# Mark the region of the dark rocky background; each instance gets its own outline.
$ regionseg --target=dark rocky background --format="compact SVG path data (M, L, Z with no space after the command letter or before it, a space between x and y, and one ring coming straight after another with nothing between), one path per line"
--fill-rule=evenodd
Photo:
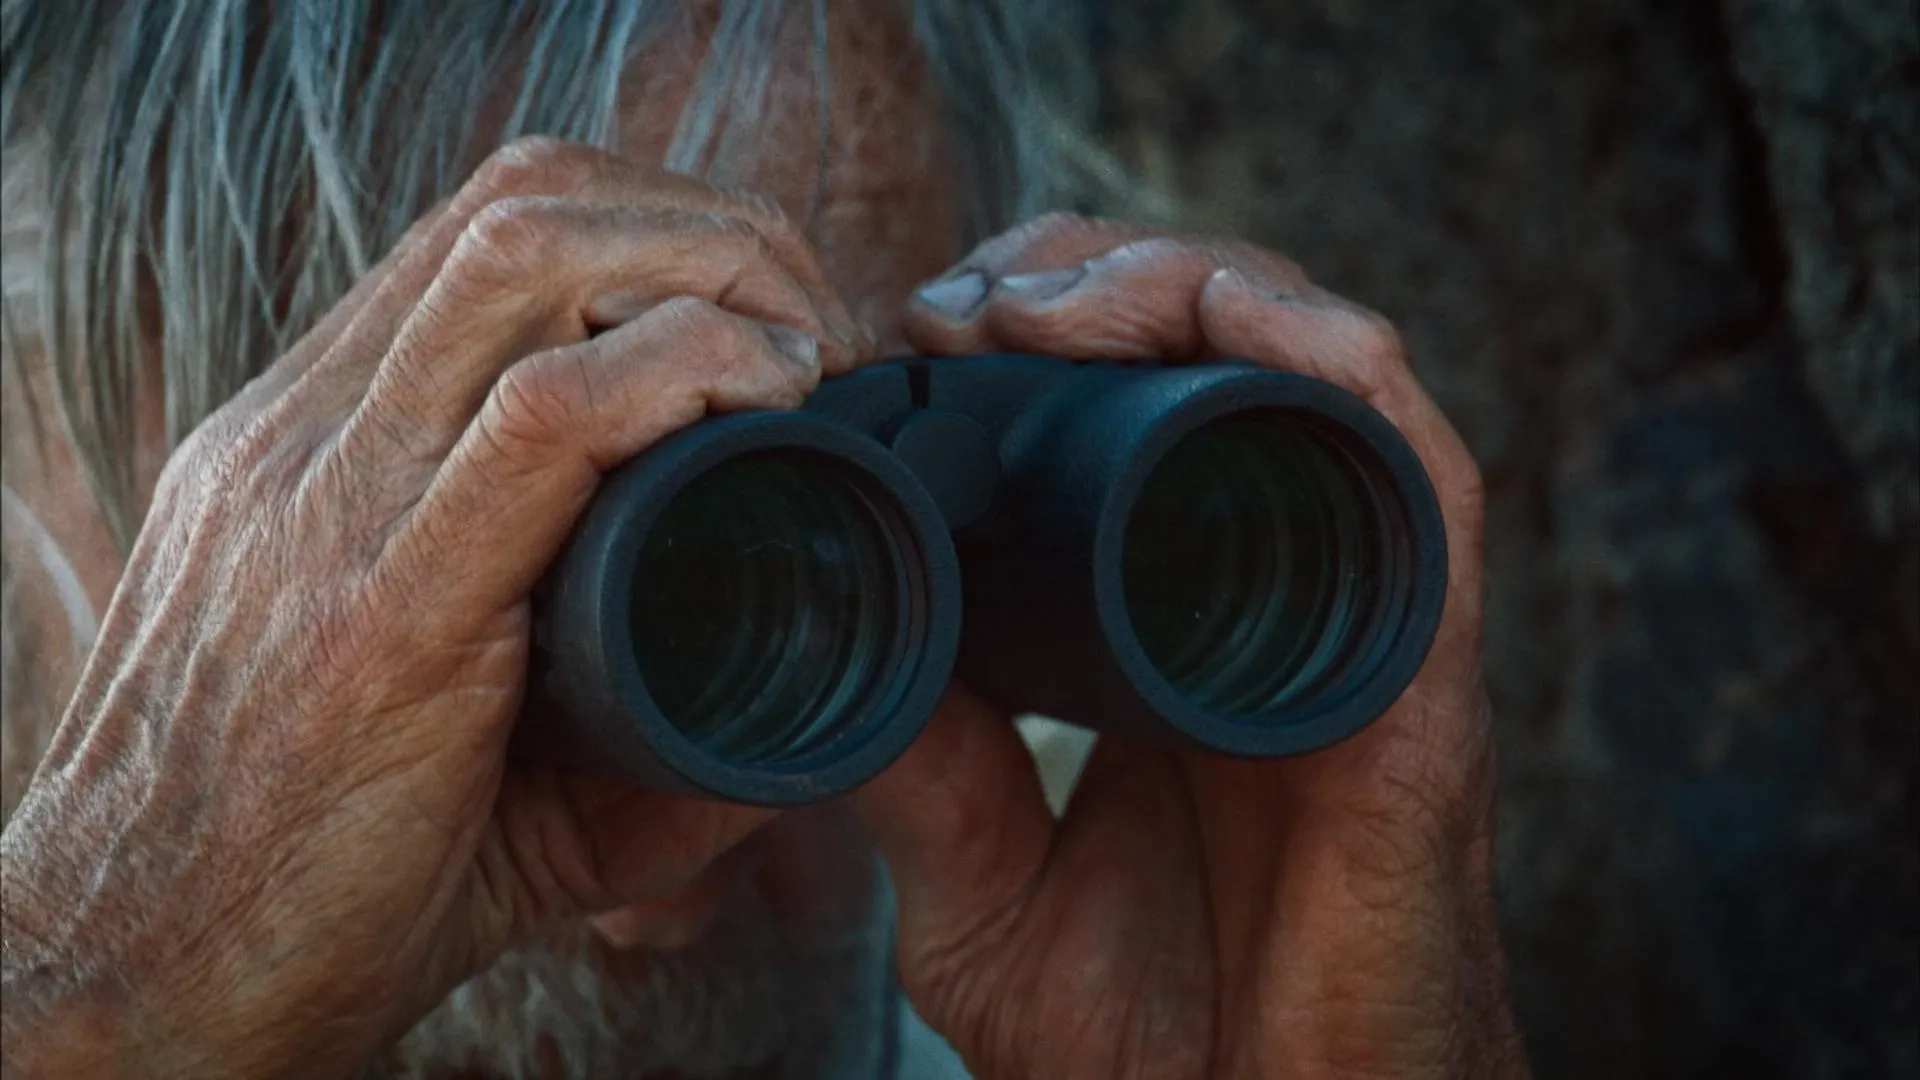
M1178 197L1195 225L1256 238L1293 255L1327 285L1389 313L1408 335L1423 377L1478 453L1490 485L1490 670L1504 750L1503 889L1516 997L1539 1073L1547 1077L1920 1075L1920 396L1920 31L1905 0L1591 0L1573 5L1493 0L1126 0L1090 6L1103 65L1103 137L1149 188Z

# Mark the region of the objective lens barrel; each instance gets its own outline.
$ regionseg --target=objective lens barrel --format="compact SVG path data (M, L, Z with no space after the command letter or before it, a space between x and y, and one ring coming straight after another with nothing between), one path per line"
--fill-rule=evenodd
M818 801L859 785L906 750L955 673L999 704L1163 744L1261 757L1308 751L1356 732L1395 700L1424 660L1444 602L1447 554L1437 501L1416 456L1387 421L1358 399L1323 382L1236 364L1157 368L996 356L884 364L825 382L801 412L743 414L704 421L655 446L610 475L535 599L535 646L520 751L656 787L772 806Z
M997 703L1152 742L1258 758L1306 752L1345 738L1377 718L1399 696L1424 661L1444 605L1447 569L1444 528L1435 494L1414 452L1387 420L1356 397L1324 382L1242 364L1187 368L1081 367L1011 424L1001 445L1005 479L993 513L955 538L965 572L966 616L958 668L963 679Z
M956 555L939 510L911 472L868 435L813 414L764 412L708 420L664 441L611 473L536 594L528 702L516 731L518 753L664 790L768 806L817 802L863 783L900 755L922 728L948 683L956 653L961 601Z

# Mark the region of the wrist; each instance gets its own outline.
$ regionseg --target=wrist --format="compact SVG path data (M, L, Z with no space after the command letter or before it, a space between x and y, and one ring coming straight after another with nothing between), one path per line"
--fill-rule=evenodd
M65 993L50 997L11 970L6 973L2 988L7 1002L0 1010L0 1063L7 1075L72 1077L77 1080L134 1075L137 1057L123 1036L127 1025L113 1005L84 996Z
M130 1014L125 1002L83 966L71 950L48 935L41 905L11 858L0 866L4 902L0 902L0 1059L9 1075L89 1078L128 1074Z
M31 843L17 818L0 841L0 1064L6 1077L191 1077L195 1080L256 1076L343 1075L352 1070L329 1055L296 1044L302 1031L259 1011L260 1000L280 1000L270 991L244 1002L236 987L246 979L231 966L154 942L123 915L104 914L105 904L77 902L82 890L54 884L74 877L64 860L33 857L51 846Z
M179 960L128 964L147 953L128 930L136 923L112 912L115 907L72 883L95 869L71 858L89 846L73 831L39 829L17 817L0 840L0 1003L0 1052L8 1076L112 1077L215 1076L205 1065L229 1060L225 1049L209 1056L205 1040L190 1032L208 1015L208 1002L196 992L207 980L196 980Z
M1265 1009L1274 1018L1263 1042L1270 1060L1294 1062L1303 1076L1473 1076L1504 1080L1528 1075L1525 1054L1511 1011L1493 898L1490 831L1468 827L1415 829L1357 821L1323 823L1293 845L1281 880L1312 884L1294 891L1282 890L1280 920L1291 928L1284 978L1270 985Z

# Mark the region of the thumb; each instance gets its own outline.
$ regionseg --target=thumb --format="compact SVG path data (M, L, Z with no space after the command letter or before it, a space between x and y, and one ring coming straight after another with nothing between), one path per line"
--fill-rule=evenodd
M963 688L955 685L920 738L897 763L851 796L854 809L888 861L899 901L899 964L902 980L917 1006L938 1029L953 1032L955 1019L946 1004L956 990L990 974L1006 956L1002 950L1044 871L1055 829L1033 761L1008 716Z

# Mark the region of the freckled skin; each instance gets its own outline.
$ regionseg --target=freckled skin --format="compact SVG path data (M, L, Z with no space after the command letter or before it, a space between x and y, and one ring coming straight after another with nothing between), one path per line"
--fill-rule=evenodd
M1527 1071L1507 1005L1490 888L1495 760L1480 669L1480 484L1472 459L1415 379L1390 326L1315 287L1293 263L1250 245L1058 215L1024 225L962 257L955 270L978 274L977 300L951 310L909 296L961 255L933 116L897 23L855 19L835 31L834 154L817 204L810 75L799 61L775 83L785 133L734 193L652 171L687 77L673 50L640 65L623 158L542 141L499 152L284 358L168 459L132 559L119 565L59 443L19 469L9 423L8 483L64 549L102 616L87 668L56 670L47 700L72 702L4 838L5 1054L27 1074L89 1075L134 1066L189 1075L345 1075L497 954L543 929L593 916L618 945L644 948L699 934L710 866L771 816L763 811L675 799L503 763L525 657L525 597L605 469L709 410L794 406L817 381L895 348L944 355L989 349L1189 359L1231 355L1332 380L1365 396L1404 431L1432 473L1448 518L1453 574L1445 623L1427 664L1393 711L1358 737L1305 759L1250 763L1102 742L1064 816L1056 821L1008 717L961 686L898 765L848 802L890 862L902 903L898 962L917 1009L985 1076L1513 1076ZM1066 291L1036 299L1002 283L1016 275L1079 270ZM791 882L817 878L804 859L780 863Z

